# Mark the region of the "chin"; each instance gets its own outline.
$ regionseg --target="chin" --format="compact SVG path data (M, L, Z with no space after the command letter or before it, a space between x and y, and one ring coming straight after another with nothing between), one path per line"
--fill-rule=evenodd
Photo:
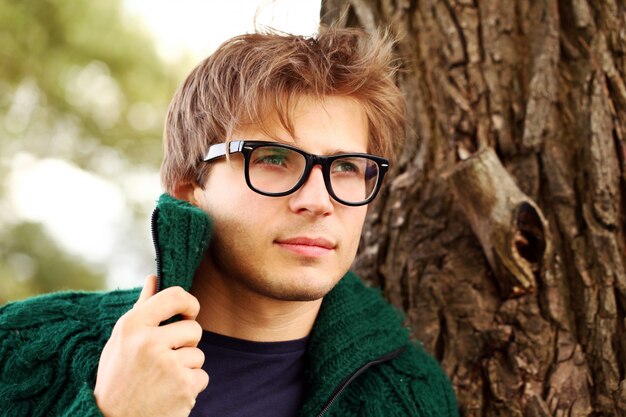
M289 301L308 302L318 300L327 295L335 285L327 285L321 286L315 286L292 288L274 288L273 291L269 291L265 295L269 296L275 299L285 301Z
M282 279L277 282L266 283L257 287L257 292L267 297L278 300L285 301L291 301L308 302L318 300L327 295L334 287L342 275L335 279L328 279L322 280L305 276L308 274L303 274L298 282L290 282L291 285L284 285L285 282L292 281L287 278ZM325 274L319 273L323 276Z

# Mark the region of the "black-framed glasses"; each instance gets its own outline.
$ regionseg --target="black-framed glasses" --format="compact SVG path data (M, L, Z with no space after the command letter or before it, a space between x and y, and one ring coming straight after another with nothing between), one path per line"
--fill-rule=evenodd
M262 195L276 197L289 195L299 189L307 180L313 167L317 165L321 166L326 189L331 197L340 203L350 206L359 206L367 204L373 200L381 187L383 178L389 167L389 161L381 157L363 153L351 153L323 156L308 153L296 147L276 142L239 140L229 142L228 154L242 153L244 157L246 183L250 189ZM211 146L203 160L207 162L226 156L227 152L226 143L219 143Z

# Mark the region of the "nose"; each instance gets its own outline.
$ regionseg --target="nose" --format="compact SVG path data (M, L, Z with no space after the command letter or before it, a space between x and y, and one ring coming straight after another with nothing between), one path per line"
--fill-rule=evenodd
M321 167L318 165L313 167L305 183L295 192L289 196L289 204L290 208L293 212L303 214L307 213L315 216L332 214L334 210L334 206L325 184Z

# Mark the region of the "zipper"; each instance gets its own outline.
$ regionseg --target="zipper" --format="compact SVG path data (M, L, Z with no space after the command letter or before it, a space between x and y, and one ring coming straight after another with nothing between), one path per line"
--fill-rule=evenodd
M404 352L405 346L398 349L369 362L359 368L348 377L341 382L335 389L317 417L321 417L327 412L347 386L352 382L360 375L372 366L380 364L394 359Z
M162 258L160 249L158 243L158 224L157 224L159 212L159 208L157 206L153 212L151 218L151 231L156 258L157 274L157 292L161 291L162 283Z

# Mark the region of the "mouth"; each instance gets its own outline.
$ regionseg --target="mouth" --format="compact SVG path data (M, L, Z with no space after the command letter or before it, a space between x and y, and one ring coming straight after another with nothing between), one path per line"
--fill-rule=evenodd
M293 237L295 238L282 239L278 239L273 242L279 246L279 247L295 254L308 257L320 257L330 253L336 249L336 243L324 238Z

